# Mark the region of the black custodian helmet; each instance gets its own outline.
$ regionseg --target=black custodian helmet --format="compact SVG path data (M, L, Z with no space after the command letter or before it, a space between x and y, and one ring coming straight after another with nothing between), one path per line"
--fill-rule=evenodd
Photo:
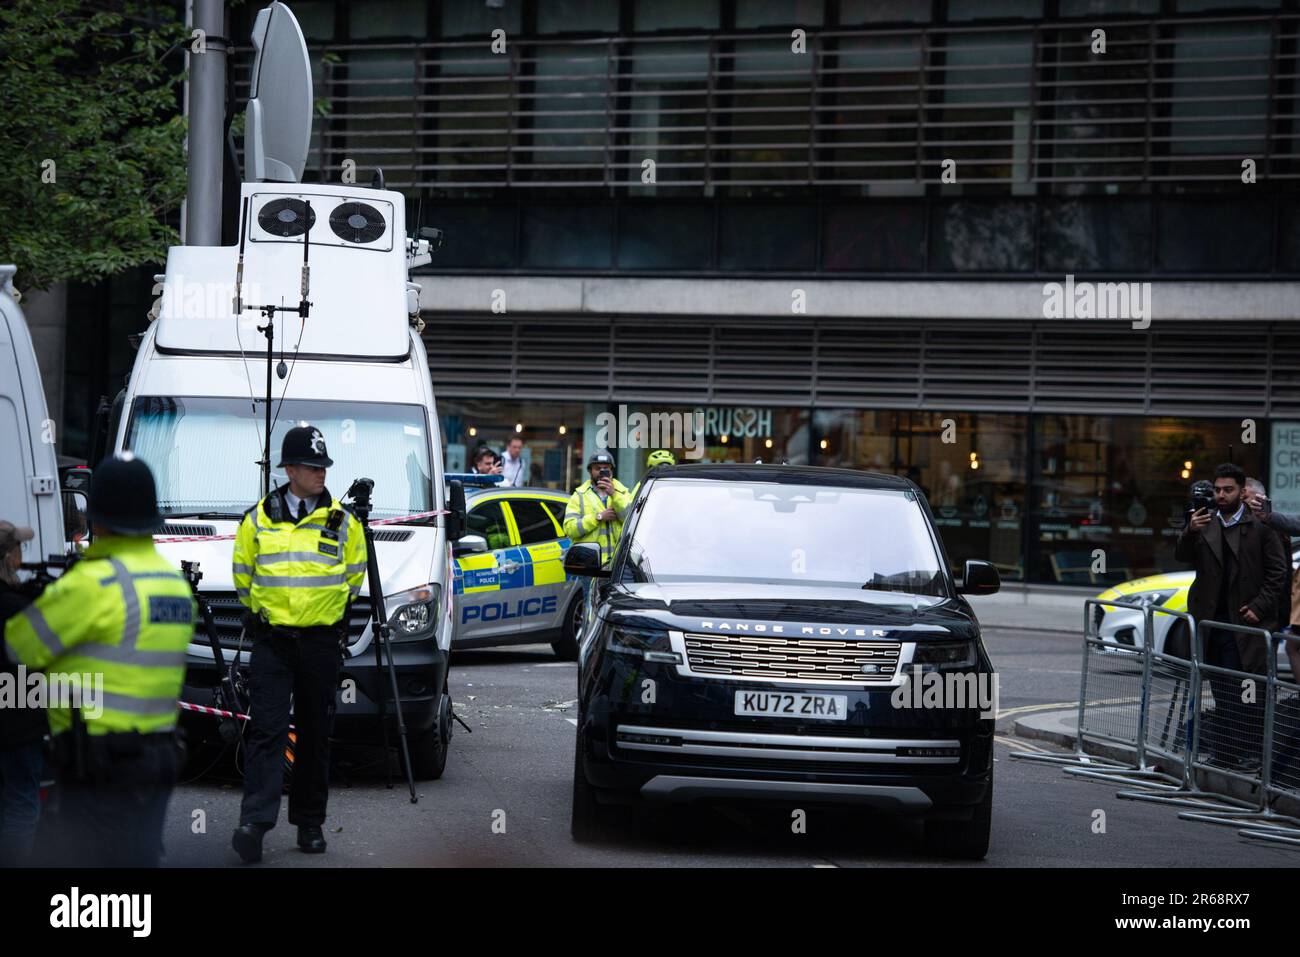
M320 468L330 468L334 463L328 456L324 438L320 430L305 423L301 424L287 431L282 444L281 460L276 468L288 465L305 465Z
M88 491L88 517L92 527L97 526L111 533L126 535L148 535L159 529L164 523L158 511L155 480L147 464L129 452L104 458L93 472Z

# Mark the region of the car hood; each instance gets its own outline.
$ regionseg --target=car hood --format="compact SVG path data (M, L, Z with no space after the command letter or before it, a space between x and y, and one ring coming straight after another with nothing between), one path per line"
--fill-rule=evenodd
M739 583L617 583L607 591L603 612L613 624L628 627L650 627L691 632L750 633L779 633L794 636L915 639L925 636L959 638L978 635L978 623L966 600L849 588L791 586Z

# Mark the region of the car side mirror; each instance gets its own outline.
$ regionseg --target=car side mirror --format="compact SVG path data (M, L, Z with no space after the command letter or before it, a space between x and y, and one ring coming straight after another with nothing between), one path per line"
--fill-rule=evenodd
M959 594L970 595L987 595L997 593L1000 589L1000 576L995 566L988 561L969 560L965 562L963 580L958 587Z
M482 536L471 533L466 533L453 543L453 557L459 557L472 554L488 553L488 541Z
M454 480L449 483L447 500L449 513L446 524L447 534L448 539L455 543L465 536L467 512L466 501L463 484L459 480ZM486 550L486 540L484 539L484 550Z
M608 578L610 573L608 569L602 567L599 545L591 543L578 543L570 546L565 554L564 563L564 569L567 574L584 577L603 578Z

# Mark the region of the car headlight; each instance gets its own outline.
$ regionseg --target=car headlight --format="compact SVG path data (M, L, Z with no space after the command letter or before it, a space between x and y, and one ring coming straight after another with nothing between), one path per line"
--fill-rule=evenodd
M678 664L682 663L681 655L672 650L668 633L663 631L631 629L614 627L608 630L607 647L609 651L638 658L643 660Z
M389 622L391 641L413 641L429 637L436 628L439 614L440 585L431 583L386 597L386 604L390 611Z
M912 660L913 667L921 667L923 671L968 669L975 665L975 647L973 641L935 641L917 643Z
M1151 605L1158 606L1164 605L1174 594L1174 590L1164 590L1162 591L1150 591L1124 596L1120 600L1129 602L1144 607Z

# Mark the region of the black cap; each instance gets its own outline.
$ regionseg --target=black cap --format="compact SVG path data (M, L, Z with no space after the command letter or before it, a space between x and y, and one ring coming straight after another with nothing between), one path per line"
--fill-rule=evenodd
M291 429L286 433L282 445L281 460L276 468L288 465L305 465L320 468L330 468L334 463L328 456L323 434L315 427L303 423Z
M614 463L614 459L608 452L602 451L595 451L589 458L587 462L587 468L597 465L607 465L613 467Z
M95 468L89 486L88 518L92 527L97 526L109 532L126 535L148 535L159 529L163 523L158 511L155 480L147 463L126 452L106 458Z

